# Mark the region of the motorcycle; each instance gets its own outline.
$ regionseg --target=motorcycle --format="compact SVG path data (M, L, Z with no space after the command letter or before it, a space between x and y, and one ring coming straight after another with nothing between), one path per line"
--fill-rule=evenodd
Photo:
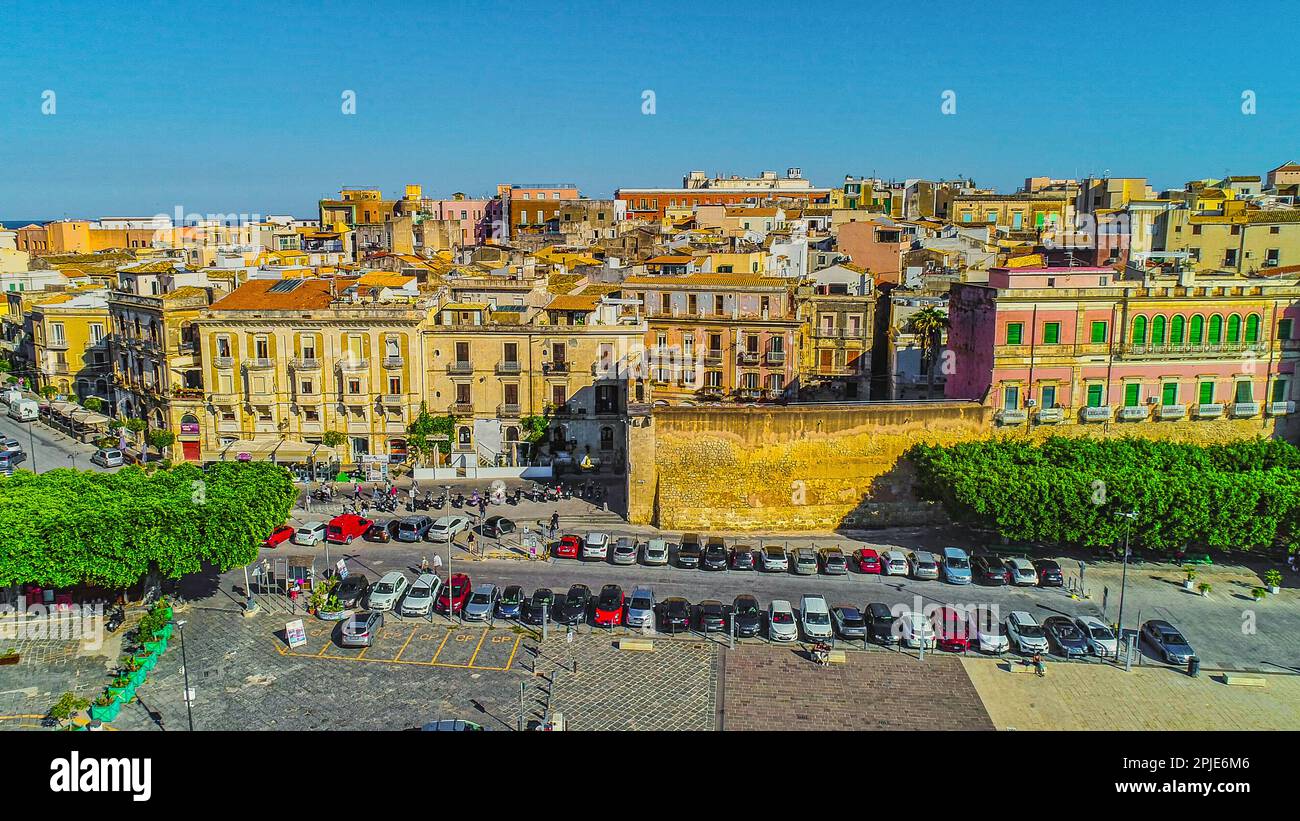
M124 608L118 606L112 613L106 621L105 628L109 633L114 633L121 627L125 619L125 615Z
M458 491L451 499L451 505L455 508L463 508L465 501L465 499L462 493Z
M559 498L566 499L573 499L573 489L568 483L564 483L560 486L559 493Z
M438 510L442 510L447 501L446 494L441 494L433 499L431 503L432 508Z
M506 492L505 497L506 503L513 506L519 504L522 493L522 489L516 489L513 494L508 491Z

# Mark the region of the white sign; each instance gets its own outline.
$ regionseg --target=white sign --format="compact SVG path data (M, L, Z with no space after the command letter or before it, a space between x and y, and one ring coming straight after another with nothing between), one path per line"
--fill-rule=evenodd
M346 579L349 572L344 559L339 559L336 564L337 574L340 579Z
M307 639L305 632L305 626L302 618L288 622L286 625L286 636L291 649L306 645Z

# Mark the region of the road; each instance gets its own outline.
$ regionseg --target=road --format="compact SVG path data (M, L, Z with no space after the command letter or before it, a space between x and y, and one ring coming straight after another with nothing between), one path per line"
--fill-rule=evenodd
M18 468L40 472L57 468L74 467L78 469L102 472L106 469L91 463L89 458L97 449L92 445L82 443L40 422L20 422L0 413L0 433L17 439L28 454L28 459L20 464Z

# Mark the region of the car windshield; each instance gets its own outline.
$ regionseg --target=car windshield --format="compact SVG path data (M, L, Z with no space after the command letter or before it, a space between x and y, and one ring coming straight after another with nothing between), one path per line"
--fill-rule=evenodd
M675 616L684 615L687 611L687 603L684 601L672 601L668 603L668 612Z
M829 623L829 618L827 614L822 612L812 612L804 614L806 621L811 624L822 625Z
M743 601L735 605L735 613L738 615L752 615L757 614L758 610L757 603L750 601Z
M399 523L399 529L404 532L412 532L418 529L419 525L415 523L405 522Z
M479 604L485 604L490 602L490 595L480 592L478 593L474 593L470 598L470 603Z
M785 552L778 548L768 548L764 550L765 557L773 559L781 559L785 558Z
M793 617L791 613L783 611L777 611L772 613L770 619L773 623L780 624L789 624L793 622Z
M521 598L520 591L517 590L507 589L503 594L500 601L505 604L514 604L519 603Z
M865 620L859 615L852 615L844 614L842 617L842 623L847 627L860 627L865 625Z
M1166 644L1173 645L1184 645L1187 643L1180 634L1176 632L1164 632L1162 635L1162 639Z
M647 598L635 598L631 600L630 605L629 604L630 609L648 609L652 606L651 601Z
M1107 640L1113 639L1114 637L1113 633L1108 628L1101 626L1093 626L1090 630L1091 635L1094 639Z
M407 595L408 599L427 598L431 592L430 588L423 586L413 586Z
M394 592L395 587L391 583L381 582L374 587L375 592L381 594L389 594Z
M451 585L451 591L454 596L459 597L463 595L467 586L465 583L455 583Z
M1022 624L1017 626L1017 632L1022 636L1031 638L1042 637L1044 633L1041 627L1035 624Z
M947 561L948 567L955 569L967 569L969 565L968 561L964 558L958 557L950 557Z
M1063 639L1076 639L1081 636L1073 625L1063 623L1056 625L1056 630L1059 636Z
M997 637L1003 635L1003 630L1001 625L995 621L980 628L979 633L985 636L992 637Z

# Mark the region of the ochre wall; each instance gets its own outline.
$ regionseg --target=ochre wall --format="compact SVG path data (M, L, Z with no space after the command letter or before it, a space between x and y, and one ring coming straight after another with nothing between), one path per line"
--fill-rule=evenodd
M915 443L949 444L1004 435L1044 438L1049 435L1140 436L1207 444L1276 433L1273 419L1197 421L1099 425L1068 424L1019 429L1009 434L991 425L991 410L973 402L944 402L756 408L708 407L655 408L652 427L632 432L633 465L629 477L629 519L635 523L653 523L670 530L795 532L932 523L943 519L940 508L914 499L912 467L898 457ZM1292 434L1278 425L1277 434Z

